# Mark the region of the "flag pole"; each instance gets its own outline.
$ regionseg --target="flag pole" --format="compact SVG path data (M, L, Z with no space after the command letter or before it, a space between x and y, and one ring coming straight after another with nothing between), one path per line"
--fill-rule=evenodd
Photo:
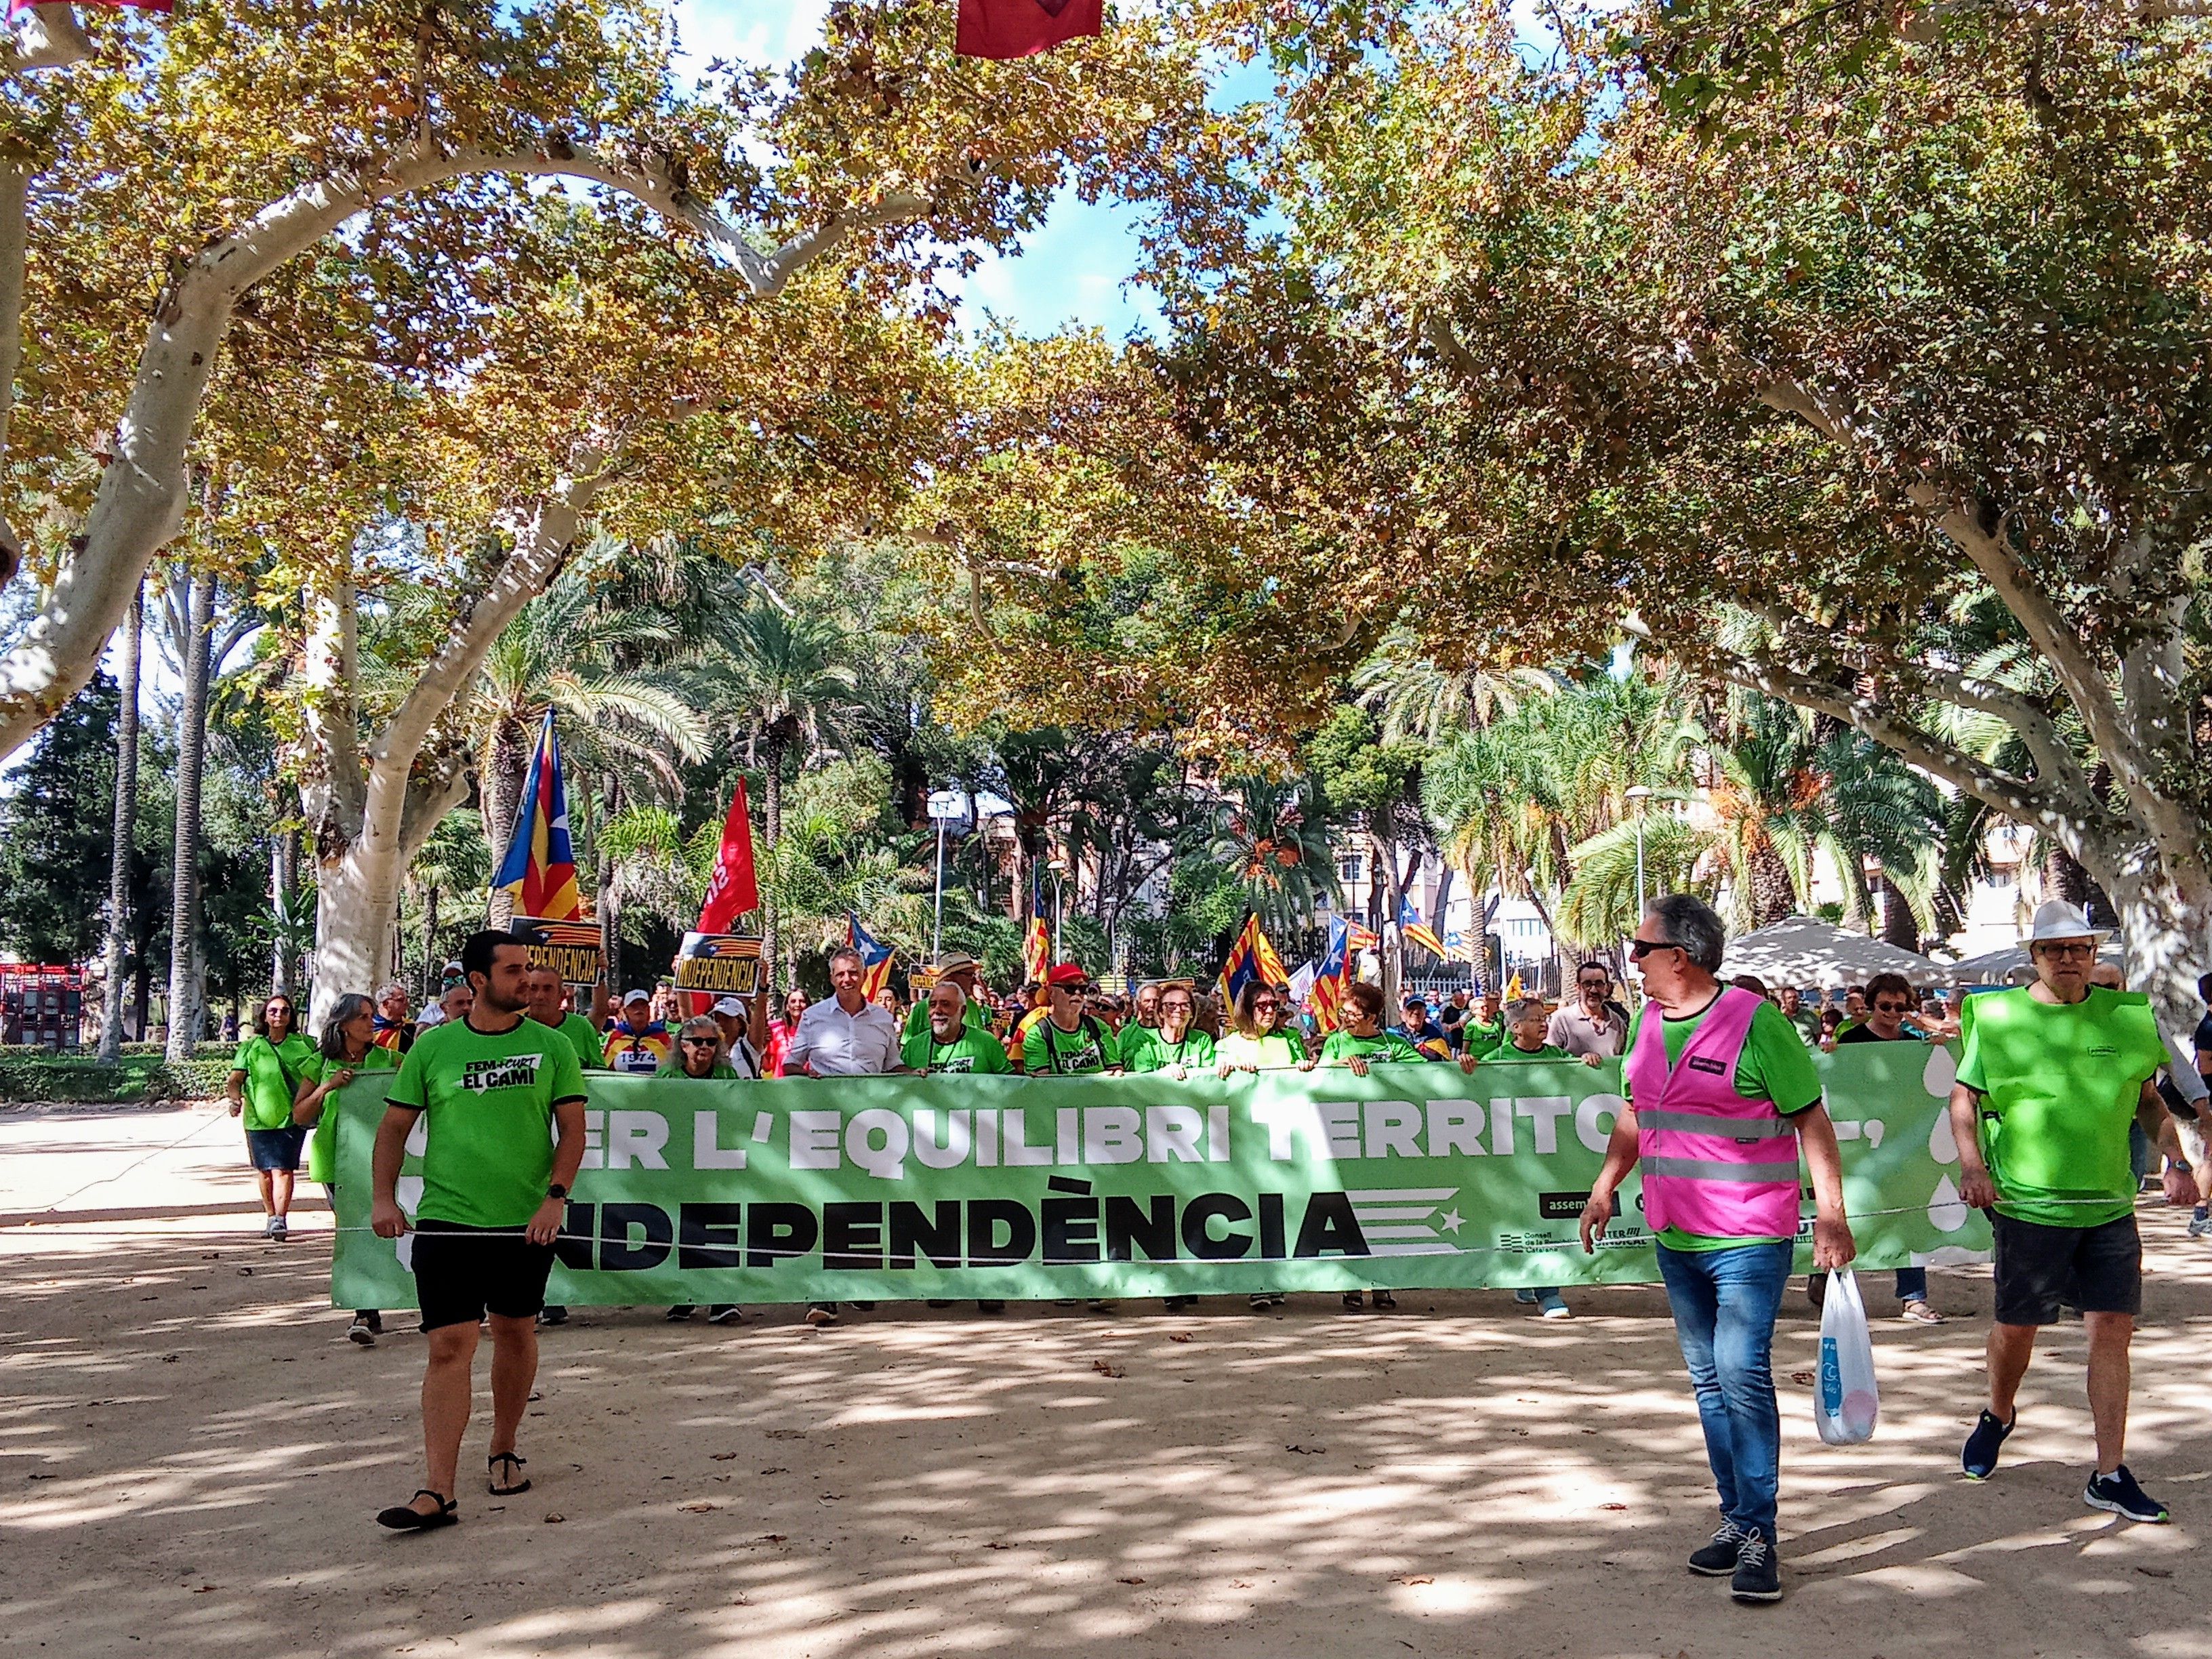
M941 945L944 858L945 840L945 820L940 817L937 822L934 882L934 908L933 929L932 964L943 961Z

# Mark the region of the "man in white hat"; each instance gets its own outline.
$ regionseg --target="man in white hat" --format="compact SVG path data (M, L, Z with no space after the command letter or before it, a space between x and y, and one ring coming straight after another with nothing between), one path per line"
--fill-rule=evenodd
M602 1059L606 1069L619 1073L651 1076L670 1060L674 1045L665 1024L653 1018L651 992L641 988L625 993L620 1016L605 1034Z
M2098 1455L2083 1497L2088 1504L2142 1522L2165 1522L2168 1510L2142 1491L2124 1462L2132 1328L2141 1304L2141 1246L2134 1214L2135 1176L2129 1148L2129 1126L2136 1121L2173 1157L2180 1146L2152 1080L2168 1058L2147 997L2094 986L2089 977L2104 936L2076 906L2053 900L2037 909L2027 944L2036 980L2024 988L1972 997L1963 1006L1963 1051L1949 1107L1966 1201L1993 1212L1995 1316L1985 1348L1990 1398L1962 1451L1962 1470L1971 1480L1989 1479L2016 1420L2014 1401L2040 1327L2056 1322L2062 1301L2081 1309L2088 1340L2087 1385Z

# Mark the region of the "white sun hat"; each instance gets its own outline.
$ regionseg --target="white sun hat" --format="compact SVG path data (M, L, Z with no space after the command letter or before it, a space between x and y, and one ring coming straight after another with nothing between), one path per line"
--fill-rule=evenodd
M2109 930L2093 927L2083 908L2061 900L2050 900L2039 906L2033 915L2027 944L2088 938L2100 945L2109 935Z

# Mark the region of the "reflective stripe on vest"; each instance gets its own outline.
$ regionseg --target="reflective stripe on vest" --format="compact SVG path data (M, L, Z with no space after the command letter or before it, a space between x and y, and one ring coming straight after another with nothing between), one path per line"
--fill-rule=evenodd
M1786 1121L1778 1118L1770 1122L1759 1119L1729 1120L1703 1113L1638 1109L1637 1115L1639 1127L1704 1134L1719 1134L1744 1142L1793 1137L1796 1132Z

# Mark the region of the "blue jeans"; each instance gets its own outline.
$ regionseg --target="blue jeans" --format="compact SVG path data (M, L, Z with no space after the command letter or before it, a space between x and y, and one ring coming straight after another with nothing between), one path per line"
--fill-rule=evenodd
M1724 1517L1771 1540L1775 1540L1780 1424L1770 1359L1773 1328L1790 1273L1793 1246L1787 1241L1698 1252L1676 1251L1662 1243L1656 1250L1682 1352L1692 1381L1709 1458Z
M1928 1279L1926 1267L1907 1267L1895 1270L1895 1287L1899 1303L1928 1300Z

